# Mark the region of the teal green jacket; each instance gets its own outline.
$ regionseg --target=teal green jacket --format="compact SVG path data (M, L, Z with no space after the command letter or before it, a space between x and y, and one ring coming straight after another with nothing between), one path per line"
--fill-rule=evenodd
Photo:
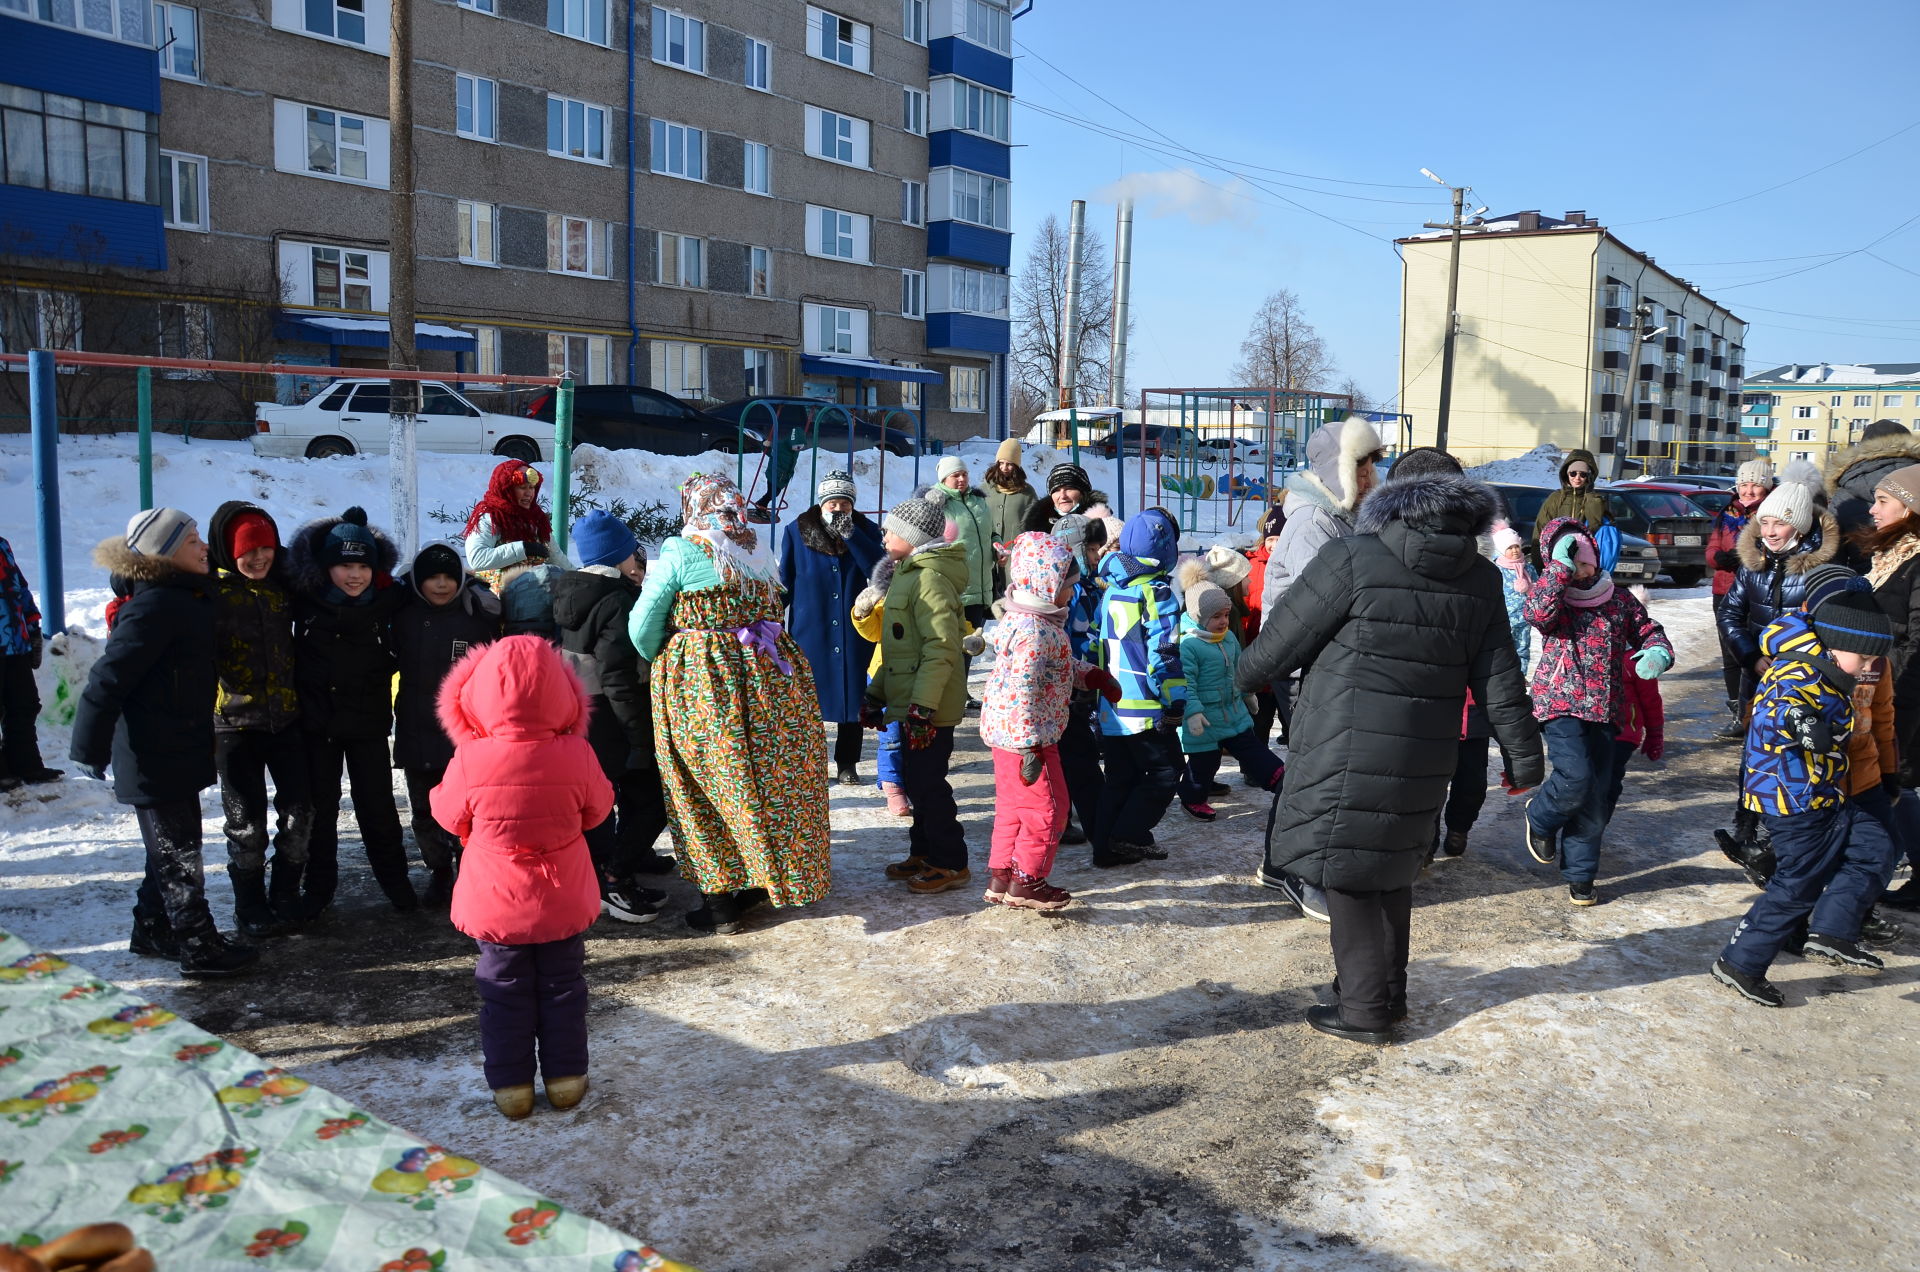
M720 586L723 580L717 567L701 546L683 537L676 536L664 542L658 559L647 565L642 593L630 612L628 630L631 642L642 658L652 662L668 638L674 601L681 592L697 591Z
M959 542L964 546L968 576L961 598L964 606L983 606L991 604L995 563L993 515L985 495L976 488L962 494L936 482L930 492L944 499L946 516L957 524Z
M1219 643L1213 642L1190 615L1183 615L1181 622L1180 661L1186 677L1186 716L1179 732L1183 753L1210 752L1218 749L1222 740L1253 729L1253 720L1234 684L1241 647L1230 629ZM1193 727L1195 716L1205 716L1208 725L1204 731Z

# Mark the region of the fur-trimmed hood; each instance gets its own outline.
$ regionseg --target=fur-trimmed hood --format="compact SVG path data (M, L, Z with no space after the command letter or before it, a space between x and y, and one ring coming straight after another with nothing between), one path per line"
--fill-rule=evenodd
M1328 508L1350 518L1361 498L1353 475L1361 460L1384 447L1380 436L1371 423L1357 416L1350 416L1336 424L1324 425L1309 438L1306 447L1306 467L1287 481L1290 493L1311 493L1324 501Z
M437 694L436 711L442 727L456 744L483 737L528 738L585 734L592 706L582 682L545 638L525 633L473 648L450 669Z
M1462 476L1435 476L1387 481L1373 491L1360 508L1355 528L1359 534L1378 533L1391 521L1402 521L1415 530L1431 533L1454 533L1477 537L1489 533L1501 503L1495 491L1486 484Z
M1788 575L1800 575L1834 560L1841 546L1841 537L1837 520L1830 511L1822 511L1814 531L1801 539L1783 558L1784 569ZM1743 566L1751 571L1762 572L1769 568L1768 554L1759 537L1759 517L1752 517L1742 530L1736 544L1736 552Z
M182 570L168 557L158 557L134 553L123 536L114 536L98 543L93 552L94 563L128 584L174 582L190 584L199 579L211 585L211 576L196 576Z
M1874 488L1882 478L1901 467L1920 463L1920 435L1901 435L1895 434L1865 441L1830 457L1825 470L1826 486L1830 495L1839 495L1843 490L1871 502Z
M793 532L800 534L802 544L811 550L832 556L846 555L849 549L847 542L829 531L817 503L803 512L795 519ZM863 513L856 510L852 514L855 532L868 532L876 541L881 533L879 527Z
M331 586L327 568L318 561L319 548L330 531L346 519L338 516L321 518L303 525L294 535L288 545L287 558L293 584L303 592L316 597L324 596ZM379 588L390 582L398 562L398 550L389 537L379 529L368 526L376 545L374 588Z
M1571 489L1566 474L1568 468L1575 462L1584 462L1594 476L1590 477L1587 486L1582 489L1590 492L1596 488L1600 470L1594 455L1588 450L1577 448L1566 453L1557 469L1557 477L1560 487L1564 489Z

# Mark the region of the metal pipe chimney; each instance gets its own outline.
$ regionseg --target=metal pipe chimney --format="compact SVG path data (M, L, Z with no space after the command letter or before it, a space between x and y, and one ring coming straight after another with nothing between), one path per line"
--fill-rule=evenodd
M1058 358L1058 407L1063 410L1076 404L1078 349L1081 327L1079 306L1086 204L1084 200L1074 200L1071 208L1068 256Z
M1126 368L1130 306L1131 248L1133 228L1133 199L1122 198L1118 206L1116 217L1110 380L1107 405L1123 410L1126 397Z

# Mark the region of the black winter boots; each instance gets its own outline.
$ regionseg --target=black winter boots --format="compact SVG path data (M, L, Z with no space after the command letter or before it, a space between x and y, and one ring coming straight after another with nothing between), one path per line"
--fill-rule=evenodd
M285 935L287 926L270 902L267 890L266 874L263 868L248 869L229 865L228 875L233 888L236 928L241 936L253 939L271 938Z

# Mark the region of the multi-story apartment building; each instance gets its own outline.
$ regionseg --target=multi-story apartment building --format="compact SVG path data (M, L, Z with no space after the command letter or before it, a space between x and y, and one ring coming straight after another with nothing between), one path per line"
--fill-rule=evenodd
M1777 466L1801 457L1822 465L1830 453L1854 445L1869 424L1888 418L1920 434L1920 363L1840 364L1785 364L1747 379L1741 431L1771 453Z
M1578 210L1557 218L1530 211L1474 222L1463 234L1460 250L1458 325L1448 447L1474 463L1546 444L1591 449L1610 472L1673 463L1726 466L1748 446L1739 429L1746 323ZM1403 256L1400 401L1412 418L1415 440L1433 441L1445 337L1450 234L1442 231L1398 240Z
M423 364L483 381L487 373L570 373L585 382L646 384L695 400L785 393L923 411L931 436L1004 433L1007 411L1011 22L1008 0L836 0L833 7L756 0L417 0L413 75L418 343ZM390 0L0 0L0 105L5 111L0 169L0 285L11 298L0 333L9 349L37 345L381 367L386 361L392 142L388 121Z

